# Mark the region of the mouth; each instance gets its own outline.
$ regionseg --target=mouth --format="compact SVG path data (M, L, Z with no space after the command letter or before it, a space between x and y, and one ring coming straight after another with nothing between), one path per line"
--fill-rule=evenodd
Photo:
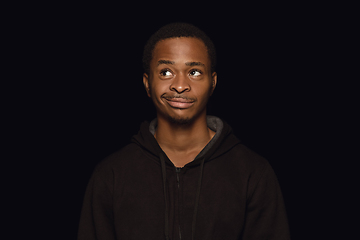
M180 109L186 109L191 107L192 105L193 107L194 102L195 101L187 99L181 98L164 98L169 105L173 108Z

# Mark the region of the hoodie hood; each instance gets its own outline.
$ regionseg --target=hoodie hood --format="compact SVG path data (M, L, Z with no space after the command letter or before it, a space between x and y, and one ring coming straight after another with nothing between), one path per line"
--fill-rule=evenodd
M240 140L234 135L231 127L225 122L219 118L214 116L207 116L207 124L210 129L216 133L212 139L197 156L194 160L186 165L187 167L197 166L201 163L201 159L204 158L205 162L210 161L215 158L223 154L228 151L236 145L240 143ZM164 153L156 140L154 136L157 126L157 118L150 122L150 123L146 121L142 123L139 131L137 135L133 136L132 142L138 145L153 157L160 161L160 156L164 154ZM172 165L172 163L168 161L165 163Z

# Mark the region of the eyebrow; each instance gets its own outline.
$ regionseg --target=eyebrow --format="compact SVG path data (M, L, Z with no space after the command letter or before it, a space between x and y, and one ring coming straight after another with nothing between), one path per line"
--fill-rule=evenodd
M159 60L157 65L160 66L158 65L164 64L173 65L176 63L174 61L164 60Z
M185 65L190 66L204 66L206 65L200 62L186 62Z
M175 63L174 61L166 60L159 60L157 65L159 66L159 65L163 64L174 65ZM186 62L185 65L190 66L204 66L206 65L201 62Z

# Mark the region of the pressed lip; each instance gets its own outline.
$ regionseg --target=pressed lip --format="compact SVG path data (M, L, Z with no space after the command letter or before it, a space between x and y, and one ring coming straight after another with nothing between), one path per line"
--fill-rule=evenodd
M176 108L185 109L191 107L193 105L194 101L185 99L183 98L164 98L171 107Z

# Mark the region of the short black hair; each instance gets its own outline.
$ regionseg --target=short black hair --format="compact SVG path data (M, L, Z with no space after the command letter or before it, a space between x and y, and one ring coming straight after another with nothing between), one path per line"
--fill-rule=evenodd
M197 27L191 24L187 23L179 22L171 23L166 25L162 27L151 36L147 42L144 48L143 57L142 62L143 60L143 68L145 73L149 74L150 70L150 63L152 59L153 55L153 51L157 43L162 40L181 37L190 37L197 38L203 41L208 51L208 53L211 63L211 72L215 72L216 62L216 50L214 45L211 39L201 30Z

